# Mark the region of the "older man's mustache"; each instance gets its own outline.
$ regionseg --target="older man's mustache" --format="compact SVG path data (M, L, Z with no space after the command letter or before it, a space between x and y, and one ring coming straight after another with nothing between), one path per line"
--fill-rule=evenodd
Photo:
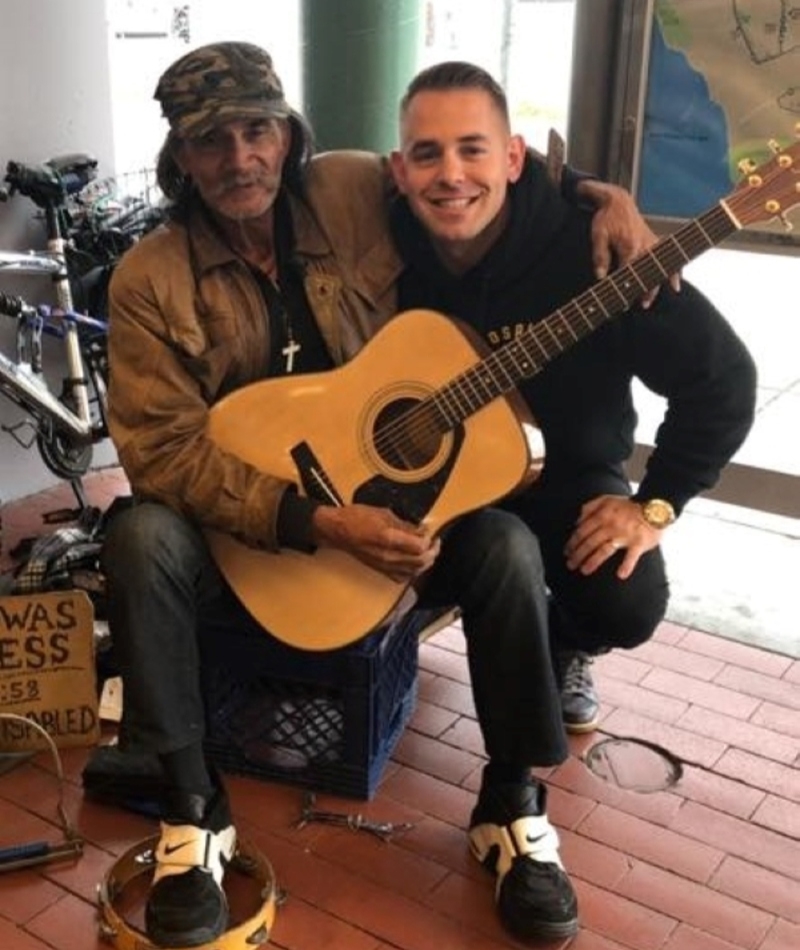
M213 197L221 197L229 192L242 187L259 186L269 189L276 189L280 183L280 176L264 172L266 173L259 173L238 174L226 176L213 190Z

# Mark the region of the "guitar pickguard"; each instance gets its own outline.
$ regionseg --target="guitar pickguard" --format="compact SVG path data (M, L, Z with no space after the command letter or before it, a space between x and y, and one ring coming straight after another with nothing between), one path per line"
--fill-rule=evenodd
M417 482L397 481L383 475L377 475L360 485L354 492L353 501L357 503L389 508L399 517L412 523L418 524L423 520L435 503L448 481L459 454L464 437L463 426L451 431L452 443L446 458L436 471Z

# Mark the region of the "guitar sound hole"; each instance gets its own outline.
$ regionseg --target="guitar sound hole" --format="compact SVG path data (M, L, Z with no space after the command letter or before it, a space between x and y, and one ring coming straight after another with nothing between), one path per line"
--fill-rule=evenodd
M426 409L419 400L406 398L394 401L382 409L376 417L374 431L374 443L378 454L386 465L397 470L410 472L428 465L437 456L443 435L437 430L432 412Z

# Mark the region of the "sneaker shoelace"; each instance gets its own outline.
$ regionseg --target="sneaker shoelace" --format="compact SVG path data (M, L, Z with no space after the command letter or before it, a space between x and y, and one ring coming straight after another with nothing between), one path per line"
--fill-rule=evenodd
M593 691L593 683L589 667L593 662L593 658L588 654L577 652L569 654L562 668L562 691L570 693L589 694Z

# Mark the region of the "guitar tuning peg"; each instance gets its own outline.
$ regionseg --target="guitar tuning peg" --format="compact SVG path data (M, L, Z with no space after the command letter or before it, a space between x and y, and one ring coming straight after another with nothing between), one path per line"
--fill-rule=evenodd
M768 146L773 153L774 154L779 154L782 150L780 143L774 139L770 139L768 142Z
M781 212L778 217L787 232L793 231L794 227L792 223L786 216L785 212Z
M738 170L744 175L749 175L756 169L757 165L752 159L744 158L738 162Z

